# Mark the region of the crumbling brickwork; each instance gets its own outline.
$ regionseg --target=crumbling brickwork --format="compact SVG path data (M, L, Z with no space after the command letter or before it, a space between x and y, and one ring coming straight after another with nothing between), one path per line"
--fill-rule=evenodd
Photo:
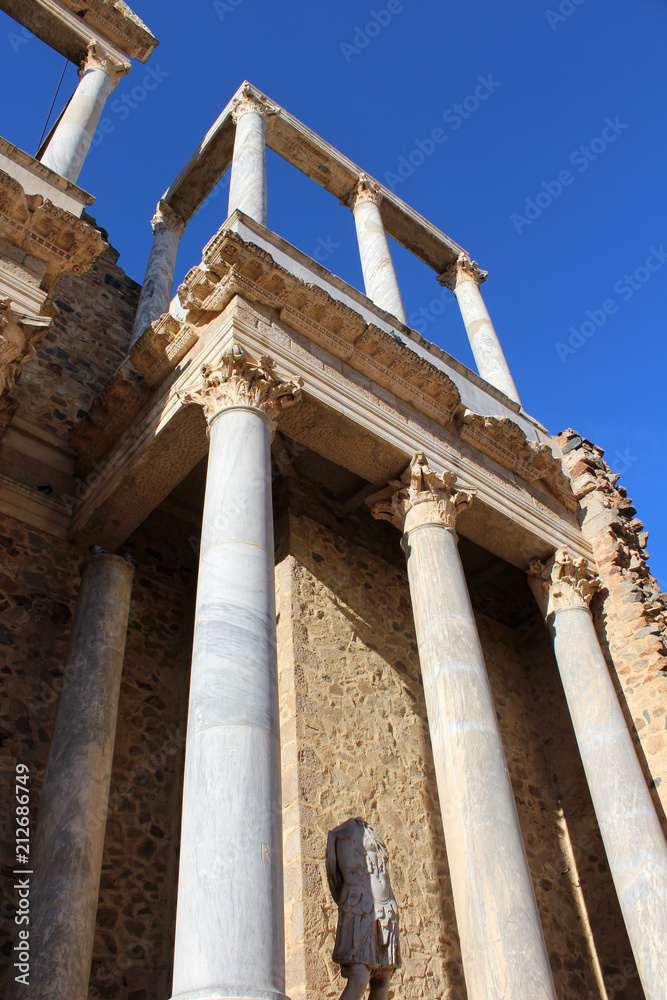
M563 464L572 481L573 491L579 502L582 533L592 546L603 587L591 605L597 630L610 658L641 762L644 766L666 833L667 789L667 603L649 569L646 548L648 535L624 487L618 485L619 477L603 459L604 451L569 429L560 434L558 440L563 452Z

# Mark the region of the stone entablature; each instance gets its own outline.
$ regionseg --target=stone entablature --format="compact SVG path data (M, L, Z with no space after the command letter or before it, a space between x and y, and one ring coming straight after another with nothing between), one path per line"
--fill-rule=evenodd
M143 22L123 0L61 0L33 0L29 3L19 0L3 0L0 7L47 44L78 65L84 56L89 42L100 36L120 52L145 63L159 43Z
M31 155L0 136L0 169L6 172L20 184L29 195L40 195L54 205L79 217L86 208L94 203L95 197L54 171Z
M528 482L541 482L547 485L561 503L569 510L577 510L578 503L572 492L568 478L563 472L561 462L556 458L548 445L528 440L524 431L509 418L480 415L466 408L458 417L458 426L461 437L492 458L505 468L516 472Z
M202 264L189 272L179 290L179 299L187 312L187 322L197 325L211 321L211 313L220 312L236 294L241 295L250 301L276 310L281 320L399 397L445 426L450 423L460 402L459 390L448 376L404 345L400 340L371 323L316 284L300 280L276 263L266 251L245 241L233 231L222 229L205 247Z
M131 350L130 359L150 387L156 387L173 371L197 341L199 335L196 329L188 323L177 319L169 313L165 313L152 323Z
M63 209L56 206L40 194L28 195L20 184L8 174L0 170L0 236L46 264L46 270L42 279L42 288L50 289L62 273L81 274L91 266L107 246L98 230Z

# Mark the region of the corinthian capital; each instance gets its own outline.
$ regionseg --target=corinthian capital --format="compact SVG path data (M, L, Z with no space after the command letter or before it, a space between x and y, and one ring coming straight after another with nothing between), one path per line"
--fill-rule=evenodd
M290 382L284 382L277 378L273 371L274 363L269 357L263 356L256 362L249 359L241 347L235 345L214 365L204 364L201 368L202 379L199 385L190 390L178 394L184 405L196 404L202 407L208 423L222 410L235 406L253 407L260 410L267 415L274 424L281 409L295 403L300 399L302 382L300 378Z
M235 123L244 115L250 112L256 112L265 115L268 113L274 113L275 109L269 106L267 102L254 94L247 86L242 92L241 96L237 99L233 106L231 113L233 119Z
M545 564L535 559L530 564L529 575L542 581L543 594L548 598L547 615L562 610L572 608L584 608L588 610L593 595L599 589L600 581L585 558L572 559L566 546L561 546L550 561Z
M112 54L97 41L93 40L89 43L86 55L82 61L78 72L79 78L83 77L85 72L92 69L102 69L113 81L114 88L123 75L129 73L131 66L129 61L123 60Z
M370 506L373 517L390 521L404 533L422 524L435 523L454 530L458 513L470 506L477 491L471 489L455 489L456 476L451 472L436 473L429 468L423 452L417 452L399 480L391 480L386 488L367 498L366 503Z
M345 198L340 202L353 210L359 204L363 202L371 202L379 206L382 199L381 186L365 173L360 173L357 184Z
M473 280L479 285L487 278L488 272L480 269L476 261L472 261L466 254L461 253L455 263L449 265L442 274L438 276L438 282L453 291L464 281Z
M154 234L158 226L161 226L172 230L180 237L184 233L186 226L181 218L169 205L163 198L158 203L155 214L151 220L151 224Z

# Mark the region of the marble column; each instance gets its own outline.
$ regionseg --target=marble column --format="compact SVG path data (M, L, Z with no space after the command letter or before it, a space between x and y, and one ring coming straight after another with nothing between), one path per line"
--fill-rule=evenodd
M456 477L451 473L435 474L419 452L401 478L367 500L375 517L389 520L402 531L427 709L428 721L467 990L468 1000L556 1000L556 996L484 660L457 545L455 526L457 514L471 504L474 491L455 488Z
M254 363L236 346L215 367L203 366L201 383L181 397L184 403L202 405L208 423L210 443L202 530L187 734L172 996L180 1000L206 998L251 998L255 1000L284 1000L284 938L280 751L274 591L274 557L270 446L278 411L299 399L299 384L278 381L269 358Z
M439 283L445 285L453 291L459 305L477 368L481 377L519 404L520 399L497 335L482 297L479 285L487 278L487 273L479 268L476 262L470 260L465 254L461 254L456 263L447 268L438 278Z
M130 348L134 345L151 323L170 308L178 249L181 238L185 230L185 224L178 214L174 212L164 200L160 200L151 222L154 238L145 274L130 341Z
M18 998L24 994L32 1000L86 1000L93 946L120 685L129 613L133 565L118 555L94 555L84 563L79 596L76 605L62 688L59 698L39 806L35 839L31 854L32 879L30 902L30 986L17 985L9 974L6 997Z
M378 306L406 324L407 322L400 291L380 211L381 195L380 187L365 174L361 174L357 186L345 202L352 210L355 223L366 295Z
M265 140L265 116L267 112L267 107L250 93L246 93L239 100L232 113L236 126L228 207L228 215L238 210L266 227L267 215L266 157Z
M663 1000L667 995L667 962L664 949L667 938L667 845L605 660L598 641L589 608L591 597L600 584L584 558L571 559L566 547L559 548L549 568L536 561L531 566L529 579L553 636L555 653L581 758L626 927L644 991L647 1000Z
M105 103L122 75L130 71L129 62L120 62L101 46L99 42L92 41L89 46L87 54L79 70L80 82L55 130L41 159L42 163L70 181L76 183L101 116Z

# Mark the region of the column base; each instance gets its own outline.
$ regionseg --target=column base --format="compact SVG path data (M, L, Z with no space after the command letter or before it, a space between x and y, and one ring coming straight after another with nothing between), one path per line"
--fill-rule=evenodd
M287 995L276 990L238 986L230 987L211 987L204 989L181 993L173 995L169 1000L291 1000Z

